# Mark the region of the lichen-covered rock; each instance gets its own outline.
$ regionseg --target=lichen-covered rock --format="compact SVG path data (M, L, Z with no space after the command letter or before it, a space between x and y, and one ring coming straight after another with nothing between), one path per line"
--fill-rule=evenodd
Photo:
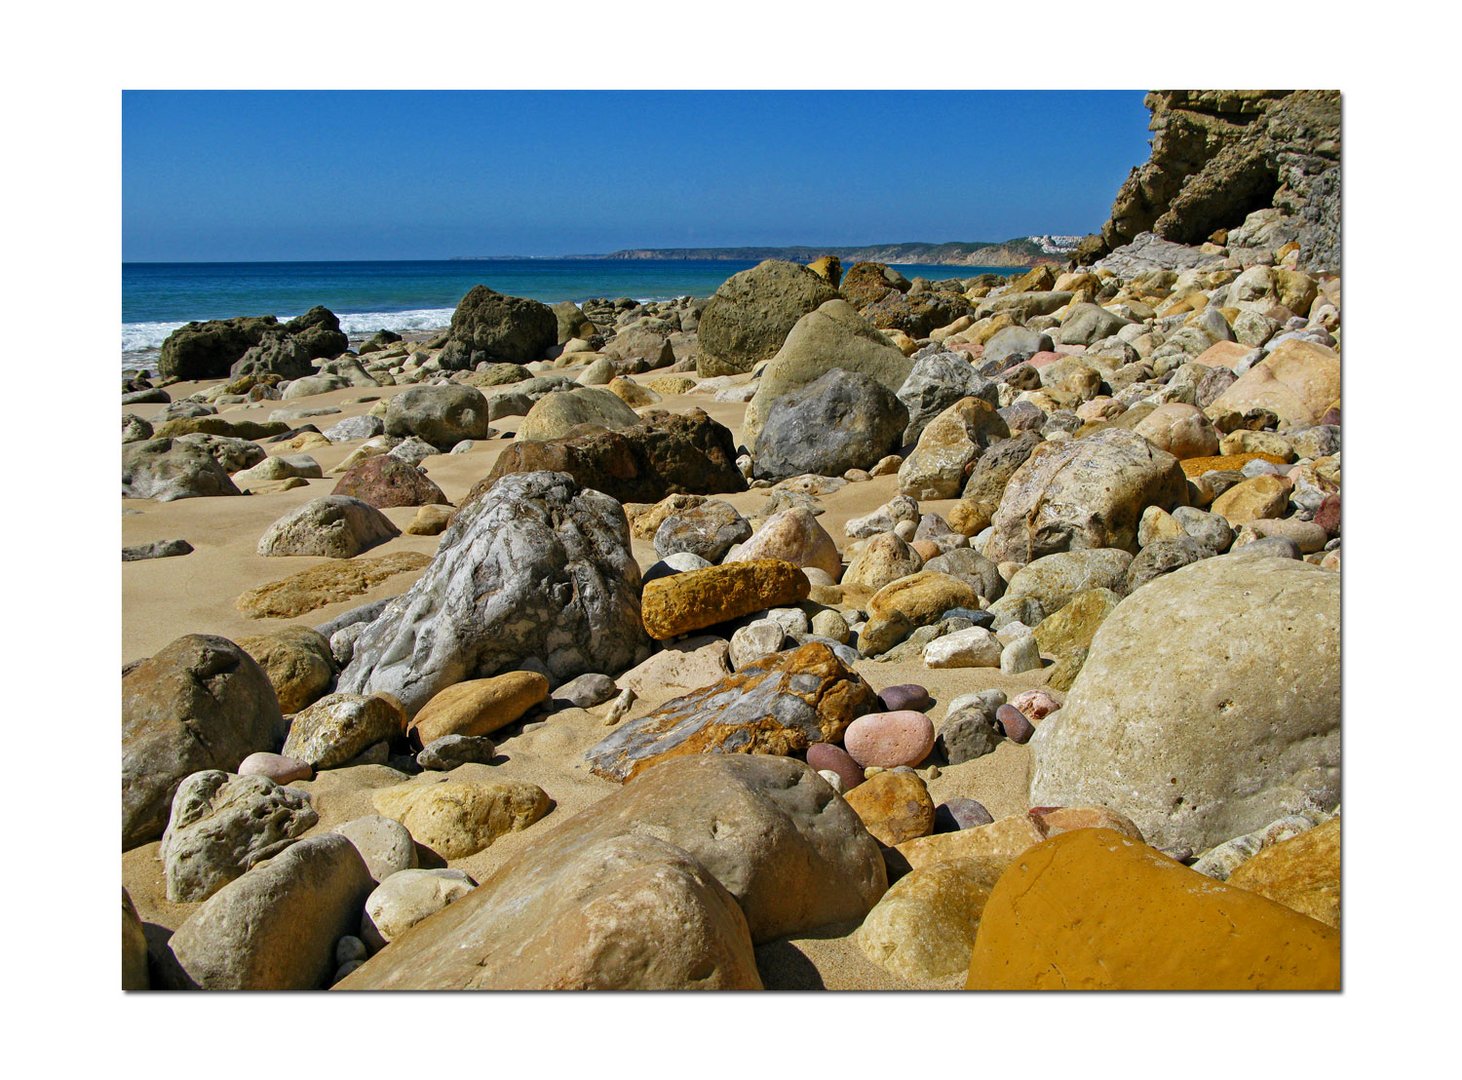
M876 693L824 644L812 642L793 650L768 656L711 685L671 701L644 716L624 724L585 754L594 773L610 779L626 781L668 758L706 754L755 754L788 755L804 751L814 742L838 742L854 719L878 707Z
M397 698L411 717L441 689L470 678L484 678L518 666L529 657L540 659L555 678L564 679L589 671L620 671L644 658L650 648L641 624L639 570L631 551L627 521L618 503L598 491L580 489L568 475L540 472L505 476L484 494L465 503L442 536L435 558L408 592L392 601L355 642L353 658L338 679L339 690L355 693L386 692Z
M165 502L179 499L241 494L227 473L206 449L171 438L154 438L125 444L122 451L122 495L127 498L150 499Z
M1200 850L1305 808L1331 809L1339 799L1340 707L1340 584L1337 576L1300 561L1226 555L1207 559L1152 581L1122 602L1103 622L1063 708L1044 720L1031 743L1034 759L1030 797L1033 805L1098 804L1122 811L1156 846Z
M174 903L201 902L257 864L280 853L319 820L306 794L280 786L265 776L236 776L216 769L191 774L178 788L161 846L168 900Z
M232 770L251 752L274 749L284 726L276 696L264 671L243 649L221 637L189 634L174 641L158 653L124 669L122 680L122 846L124 851L162 836L173 797L181 781L192 773L210 769Z
M395 702L382 695L363 696L358 694L337 692L327 695L294 715L282 753L306 762L317 770L337 767L346 764L377 743L400 738L404 733L405 719Z
M415 783L377 790L371 797L377 812L401 822L410 832L414 840L445 859L463 858L481 851L507 832L524 830L548 813L552 802L539 786L521 781L470 782L443 780L433 783Z
M258 554L265 556L318 556L345 559L400 535L400 531L376 508L358 499L341 495L330 495L311 500L274 522L261 537L257 546Z
M811 586L800 568L776 558L742 562L734 562L657 579L644 585L642 601L643 626L652 638L662 641L768 608L787 605L807 598Z
M1121 597L1110 588L1097 588L1079 592L1037 625L1032 633L1042 654L1061 657L1080 649L1088 649L1096 631L1121 601Z
M839 295L836 289L812 271L795 263L768 259L752 269L736 273L720 286L703 311L698 326L700 348L696 371L702 378L742 373L778 352L798 319Z
M1112 427L1083 439L1041 443L1012 476L991 522L993 531L983 553L998 563L1008 561L1024 564L1056 552L1089 548L1119 548L1133 553L1136 549L1136 529L1143 511L1153 504L1168 510L1186 502L1187 481L1177 459L1130 431Z
M384 419L386 433L397 438L417 437L444 452L465 439L487 439L490 434L488 402L482 393L474 387L457 384L413 386L391 398Z
M482 362L525 364L542 358L546 350L558 340L559 321L553 310L538 301L500 294L483 285L475 285L459 302L452 316L448 342L441 358L442 366L448 370L469 369Z
M274 689L282 713L295 713L309 705L326 692L335 675L336 671L328 640L312 628L300 626L285 626L264 635L239 639L237 644L261 665Z
M168 941L172 964L171 981L179 988L277 990L322 989L335 969L334 952L339 938L357 931L362 905L375 884L355 847L344 836L324 835L299 840L265 865L257 867L222 888L192 914Z
M991 990L1065 989L1180 990L1270 989L1335 990L1340 986L1340 932L1253 893L1214 882L1144 844L1105 829L1082 829L1056 836L1025 852L999 879L985 906L970 962L967 988ZM1077 921L1069 917L1073 908L1091 914Z
M907 410L893 393L870 375L834 367L809 383L786 392L771 404L753 446L754 476L775 481L804 474L839 476L853 468L869 469L899 444L908 419Z
M1012 599L1027 597L1034 598L1045 612L1056 612L1079 593L1094 589L1108 589L1125 593L1126 574L1134 559L1127 551L1113 548L1094 548L1048 555L1030 562L1015 573L1008 582L1005 597Z
M281 329L273 315L191 322L173 331L163 343L158 360L158 372L163 378L202 379L227 377L230 367L269 332Z

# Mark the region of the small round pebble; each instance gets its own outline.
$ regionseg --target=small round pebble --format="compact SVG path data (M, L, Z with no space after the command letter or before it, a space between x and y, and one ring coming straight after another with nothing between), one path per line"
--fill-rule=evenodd
M885 688L877 695L888 712L907 710L926 711L933 703L926 688L918 684L901 684Z
M279 784L287 784L294 781L307 780L313 778L313 770L308 763L288 756L265 752L256 752L245 758L239 766L237 772L239 776L256 775L265 776Z
M821 772L833 772L840 777L841 783L840 792L851 790L864 781L864 770L845 750L831 743L818 742L810 744L807 751L807 762L815 770Z
M993 822L993 817L981 803L971 798L956 797L938 805L935 811L935 833L950 832L979 827Z
M928 756L935 744L935 729L929 717L921 711L901 710L870 714L854 720L844 734L844 748L860 765L892 768L901 765L918 765Z
M352 935L346 935L338 940L335 952L335 959L338 967L354 961L364 961L369 955L366 945L360 938Z
M1028 742L1034 732L1034 728L1024 713L1013 705L1007 704L999 707L996 712L995 718L997 725L1012 742L1022 744Z
M1023 713L1029 720L1034 721L1042 719L1051 713L1060 709L1061 706L1047 691L1040 689L1032 689L1020 693L1008 703Z

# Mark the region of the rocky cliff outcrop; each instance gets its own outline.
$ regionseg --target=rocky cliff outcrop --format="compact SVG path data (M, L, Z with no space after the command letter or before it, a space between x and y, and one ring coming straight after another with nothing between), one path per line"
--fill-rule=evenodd
M1340 265L1340 93L1321 90L1177 90L1150 92L1144 101L1152 113L1151 160L1131 173L1118 192L1108 223L1078 246L1076 264L1090 264L1147 231L1176 244L1201 244L1219 230L1228 230L1227 246L1254 246L1271 250L1293 241L1300 245L1299 266L1313 270L1334 270Z

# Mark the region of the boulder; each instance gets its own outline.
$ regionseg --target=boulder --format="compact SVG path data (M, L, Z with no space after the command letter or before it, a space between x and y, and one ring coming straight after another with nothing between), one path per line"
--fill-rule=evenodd
M800 568L775 558L721 565L672 575L646 583L641 601L644 628L654 640L663 641L767 608L791 604L807 598L811 586Z
M418 854L410 833L404 825L392 818L372 814L352 819L335 827L331 832L344 836L355 846L374 881L380 882L402 870L414 868L418 865Z
M354 466L340 478L331 494L352 497L379 509L401 506L419 506L433 504L446 504L448 500L442 491L419 467L408 464L388 454L367 459Z
M967 972L980 920L991 891L964 862L954 861L916 869L891 886L852 937L867 958L894 976L913 982L946 978Z
M1123 327L1131 325L1131 321L1092 303L1073 303L1067 309L1061 321L1057 340L1062 344L1087 346L1117 334Z
M359 936L372 950L378 950L416 924L465 896L478 885L465 871L447 868L433 869L410 868L401 870L382 880L366 900Z
M270 331L278 331L280 327L274 315L190 322L174 331L163 341L158 359L158 369L160 377L190 380L227 378L231 366Z
M936 352L917 357L905 381L895 394L908 410L909 420L901 440L905 445L916 443L928 423L964 397L978 397L995 407L999 406L997 386L994 382L980 377L964 352Z
M858 816L873 837L882 844L889 846L932 833L935 819L935 807L923 780L913 771L884 770L846 792L845 800Z
M814 514L806 508L794 507L774 513L727 559L728 563L769 559L784 561L805 569L814 568L824 571L836 582L842 572L841 556L831 535L818 523Z
M178 788L159 853L164 865L167 898L171 903L201 902L260 862L279 854L319 820L305 793L283 787L263 775L237 776L216 769L188 775Z
M1032 805L1099 804L1124 812L1157 846L1200 851L1301 809L1333 809L1339 798L1340 724L1340 584L1338 576L1301 561L1228 555L1209 558L1152 581L1121 603L1103 622L1062 709L1045 719L1033 740Z
M1063 989L1200 990L1272 989L1335 990L1340 989L1340 932L1254 894L1208 879L1144 844L1106 829L1079 829L1052 838L1025 852L1001 877L986 902L969 965L968 989L995 990ZM1077 921L1069 916L1073 909L1092 914Z
M307 763L317 770L346 765L377 743L399 739L404 733L404 717L395 702L382 695L365 696L338 692L327 695L293 716L282 753Z
M126 498L150 498L159 501L174 501L180 499L241 494L229 476L206 449L171 438L156 438L124 444L122 451L122 496Z
M806 750L811 743L838 741L855 718L878 707L876 695L863 679L842 663L827 645L813 641L794 650L768 656L706 687L670 701L642 717L625 723L585 754L593 772L609 779L628 781L660 762L674 757L707 754L757 754L788 755Z
M736 449L730 430L696 408L684 415L648 412L637 426L548 441L514 442L501 451L487 477L474 486L467 498L469 502L503 476L526 472L548 471L568 474L584 487L593 488L623 502L657 502L675 493L709 494L746 491L746 480L736 465Z
M549 682L542 674L532 671L515 671L485 679L468 680L446 687L431 698L411 720L409 732L424 746L449 735L466 736L486 736L520 719L529 709L549 699Z
M1265 848L1243 863L1227 877L1228 884L1256 893L1338 930L1341 912L1341 825L1338 817Z
M541 359L549 347L557 343L560 322L552 309L537 301L500 294L483 285L476 285L459 301L451 320L448 341L439 360L447 370L471 369L481 362L524 364Z
M455 900L444 912L411 926L380 953L336 985L338 989L665 990L762 988L745 916L727 890L685 850L655 836L629 834L589 838L567 837L552 849L553 859L515 860L513 875L497 874L487 884Z
M1252 409L1266 409L1278 416L1282 428L1306 428L1320 423L1331 405L1341 397L1341 362L1337 353L1323 345L1299 339L1289 339L1277 346L1214 400L1207 410L1211 417L1222 411L1244 413Z
M1122 599L1116 592L1108 588L1096 588L1077 593L1065 604L1041 621L1034 629L1033 634L1042 654L1060 657L1079 649L1088 649L1097 630Z
M436 779L432 782L407 784L376 790L371 798L378 813L402 822L416 842L445 859L461 859L485 849L503 834L528 828L550 811L552 804L545 792L535 784L515 780L482 782L470 782Z
M124 991L149 989L148 952L144 928L125 886L122 890L122 987Z
M644 658L650 648L641 623L639 570L632 553L627 523L618 502L596 491L582 489L567 475L537 472L505 476L480 496L465 503L441 538L436 556L409 591L392 601L355 642L353 659L338 678L339 690L355 693L388 692L399 700L410 717L443 688L470 678L484 678L516 667L530 657L540 660L556 680L591 671L620 671Z
M1008 438L1010 433L1005 421L988 401L972 396L958 401L927 424L914 449L899 468L899 492L917 500L955 498L965 485L969 467L992 443Z
M1060 552L1037 559L1018 570L1010 579L1005 594L1007 598L1031 597L1037 601L1045 612L1056 612L1078 594L1088 590L1103 589L1125 592L1126 575L1134 557L1124 550L1109 548L1096 548L1080 551Z
M678 552L691 552L711 563L718 563L734 545L750 538L752 534L751 524L730 504L720 500L708 500L700 504L665 517L654 535L655 552L662 558Z
M182 780L195 772L211 769L233 770L251 752L274 749L283 730L283 718L267 675L245 651L230 641L216 636L188 635L172 642L157 654L124 668L122 683L122 847L124 851L162 836L173 797Z
M851 560L844 575L842 584L876 591L919 571L923 565L923 559L915 550L894 532L879 533L868 540Z
M400 531L376 508L358 499L342 495L330 495L311 500L274 522L260 538L256 549L261 556L318 556L345 559L400 535Z
M526 415L515 438L519 443L549 441L567 437L573 429L583 424L614 430L630 429L640 423L640 418L633 409L613 393L593 386L582 386L572 389L543 395L535 402Z
M983 554L997 562L1011 561L1023 565L1050 553L1089 548L1118 548L1135 553L1137 525L1144 510L1154 504L1170 510L1187 501L1187 481L1177 459L1130 431L1111 427L1083 439L1041 443L1012 476L991 522L992 532Z
M804 386L789 390L771 404L753 447L753 474L759 478L777 480L804 474L839 476L850 469L871 467L898 445L908 420L907 410L892 392L871 376L834 367ZM810 432L817 432L819 437L809 438Z
M803 266L780 260L768 260L751 269L733 275L719 287L703 311L698 325L699 347L697 374L704 377L743 373L778 352L797 320L840 295L829 283Z
M344 836L320 835L296 842L267 864L255 868L218 891L182 923L167 944L173 963L172 980L180 987L214 990L294 990L323 989L335 968L335 948L340 937L357 932L362 907L374 884L357 850Z
M1145 438L1154 445L1180 459L1216 455L1219 451L1219 435L1203 411L1195 406L1179 402L1169 402L1158 407L1141 419L1131 430Z
M327 638L310 628L301 626L286 626L262 636L240 638L237 644L263 668L275 692L281 711L286 714L297 712L310 704L326 692L336 673L336 669Z
M384 422L386 434L399 438L415 436L442 451L449 450L462 440L490 438L487 400L481 392L473 387L456 384L413 386L391 398L386 410Z
M912 363L849 304L842 300L831 300L797 321L758 379L756 391L747 406L741 431L746 445L754 446L772 406L784 395L814 382L833 367L870 376L895 395L911 374Z

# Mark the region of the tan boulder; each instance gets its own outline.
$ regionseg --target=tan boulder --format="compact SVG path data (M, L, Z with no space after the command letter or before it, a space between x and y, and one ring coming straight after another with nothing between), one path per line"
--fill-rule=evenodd
M977 867L954 861L917 869L896 882L872 910L852 938L868 959L890 973L911 982L942 979L967 971L980 919L991 891L989 885L980 883Z
M1242 413L1255 408L1267 408L1279 417L1282 427L1299 428L1317 424L1341 393L1341 365L1339 355L1323 345L1298 339L1291 339L1280 344L1263 360L1253 366L1207 407L1208 415L1215 416L1224 409Z
M872 590L877 590L919 571L923 565L923 559L911 546L893 532L878 533L866 541L861 549L851 559L840 584Z
M1006 422L989 402L975 397L966 397L956 402L929 422L919 437L917 445L899 468L899 492L917 500L953 498L959 496L967 478L967 467L996 439L1008 438L1010 433Z
M1212 502L1211 511L1222 516L1232 524L1237 525L1257 520L1282 517L1286 513L1293 482L1286 477L1271 475L1260 475L1244 481L1225 491Z
M979 608L981 598L975 589L965 581L950 574L925 570L903 577L879 589L868 601L868 612L876 618L888 618L897 613L905 614L917 625L925 625L936 620L942 613L955 607Z
M1052 656L1063 656L1076 650L1089 648L1097 630L1122 600L1111 588L1097 588L1078 593L1067 603L1039 623L1033 630L1041 654Z
M1163 450L1180 459L1213 455L1219 451L1220 441L1218 434L1206 415L1195 406L1178 402L1170 402L1158 407L1136 424L1132 430Z
M328 640L312 628L303 626L286 626L265 635L239 638L237 644L261 665L274 689L282 712L287 714L297 712L309 705L325 693L336 673L336 668Z
M1280 989L1334 990L1340 986L1340 932L1255 894L1212 881L1142 843L1104 829L1083 829L1052 838L1029 850L1002 875L985 904L970 963L967 988L989 990L1074 989L1175 990Z
M490 734L517 720L532 707L548 699L550 687L547 678L538 672L518 671L483 679L469 680L451 685L431 698L416 715L410 725L409 731L423 746L447 735L481 736Z
M799 567L778 559L762 559L705 568L654 580L644 586L642 597L642 617L645 628L651 637L661 641L740 617L762 609L792 604L807 598L810 588L809 580Z
M923 780L914 771L888 771L879 773L845 794L845 800L876 839L887 846L894 846L905 841L932 834L934 826L935 806Z
M377 812L401 822L416 841L446 859L463 858L481 851L505 833L525 829L548 813L551 803L545 792L536 785L520 781L464 782L446 780L435 783L415 783L377 790L372 797Z
M724 561L730 563L770 559L778 559L806 569L815 568L826 573L836 582L842 572L841 558L834 539L818 522L810 511L800 507L794 507L771 515L736 552Z
M1224 367L1231 370L1253 350L1251 346L1235 341L1218 341L1202 352L1195 359L1196 363L1209 367Z
M1337 816L1325 823L1262 850L1239 866L1227 879L1229 884L1256 893L1336 929L1340 928L1341 860L1341 819Z

